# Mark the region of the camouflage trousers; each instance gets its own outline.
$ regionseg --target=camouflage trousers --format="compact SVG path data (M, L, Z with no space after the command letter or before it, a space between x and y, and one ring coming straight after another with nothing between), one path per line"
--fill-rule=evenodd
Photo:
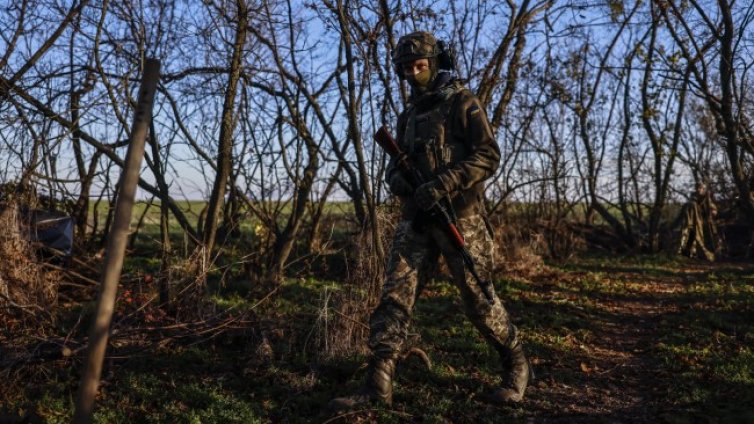
M415 302L425 284L434 272L440 253L444 257L452 276L452 281L460 290L466 315L491 346L501 353L514 343L515 329L510 323L508 313L494 292L495 304L490 306L476 282L464 266L462 258L442 229L430 224L421 232L414 230L411 221L404 220L399 223L393 240L387 267L387 274L379 304L372 314L370 321L371 330L369 346L376 358L387 359L395 358L403 349ZM482 279L488 278L493 265L493 242L481 214L458 219L457 225L475 262L477 271Z

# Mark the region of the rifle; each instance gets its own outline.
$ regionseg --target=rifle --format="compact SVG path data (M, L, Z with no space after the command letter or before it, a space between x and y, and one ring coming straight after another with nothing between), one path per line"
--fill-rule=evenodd
M462 256L464 265L471 274L482 291L487 301L491 305L495 304L490 282L481 279L477 272L473 258L467 248L463 237L456 226L454 220L451 216L452 207L448 199L444 198L433 206L428 212L433 219L442 226L455 248ZM427 181L420 170L411 163L407 155L399 146L386 127L382 126L374 135L375 140L397 163L400 171L407 177L412 187L415 189Z

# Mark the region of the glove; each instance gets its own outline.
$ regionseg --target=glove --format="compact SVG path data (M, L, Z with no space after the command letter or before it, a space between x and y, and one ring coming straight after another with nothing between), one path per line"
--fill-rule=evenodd
M426 183L417 188L414 195L417 205L424 210L430 210L437 202L439 200L447 194L445 189L440 180L436 179L436 180Z
M408 196L413 194L414 190L413 186L403 177L400 172L396 172L392 177L388 183L391 193L398 196Z

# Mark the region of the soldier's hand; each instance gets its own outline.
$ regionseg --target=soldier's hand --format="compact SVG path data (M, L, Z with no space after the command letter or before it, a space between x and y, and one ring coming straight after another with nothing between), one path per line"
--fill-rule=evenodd
M398 196L409 196L414 193L414 189L410 183L397 171L392 177L388 183L391 193Z
M438 179L424 184L419 187L414 194L417 205L424 210L430 210L441 198L447 194L442 184Z

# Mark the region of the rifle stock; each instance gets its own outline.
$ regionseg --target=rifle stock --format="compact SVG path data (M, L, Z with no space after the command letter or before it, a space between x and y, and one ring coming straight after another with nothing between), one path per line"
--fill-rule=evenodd
M384 150L392 157L400 156L401 152L400 148L395 140L384 125L375 133L374 138L375 140L380 146Z
M408 178L410 183L414 189L418 188L424 181L423 177L418 170L409 163L407 155L400 147L385 126L383 126L375 133L374 137L375 141L387 152L390 157L395 159L401 172Z

